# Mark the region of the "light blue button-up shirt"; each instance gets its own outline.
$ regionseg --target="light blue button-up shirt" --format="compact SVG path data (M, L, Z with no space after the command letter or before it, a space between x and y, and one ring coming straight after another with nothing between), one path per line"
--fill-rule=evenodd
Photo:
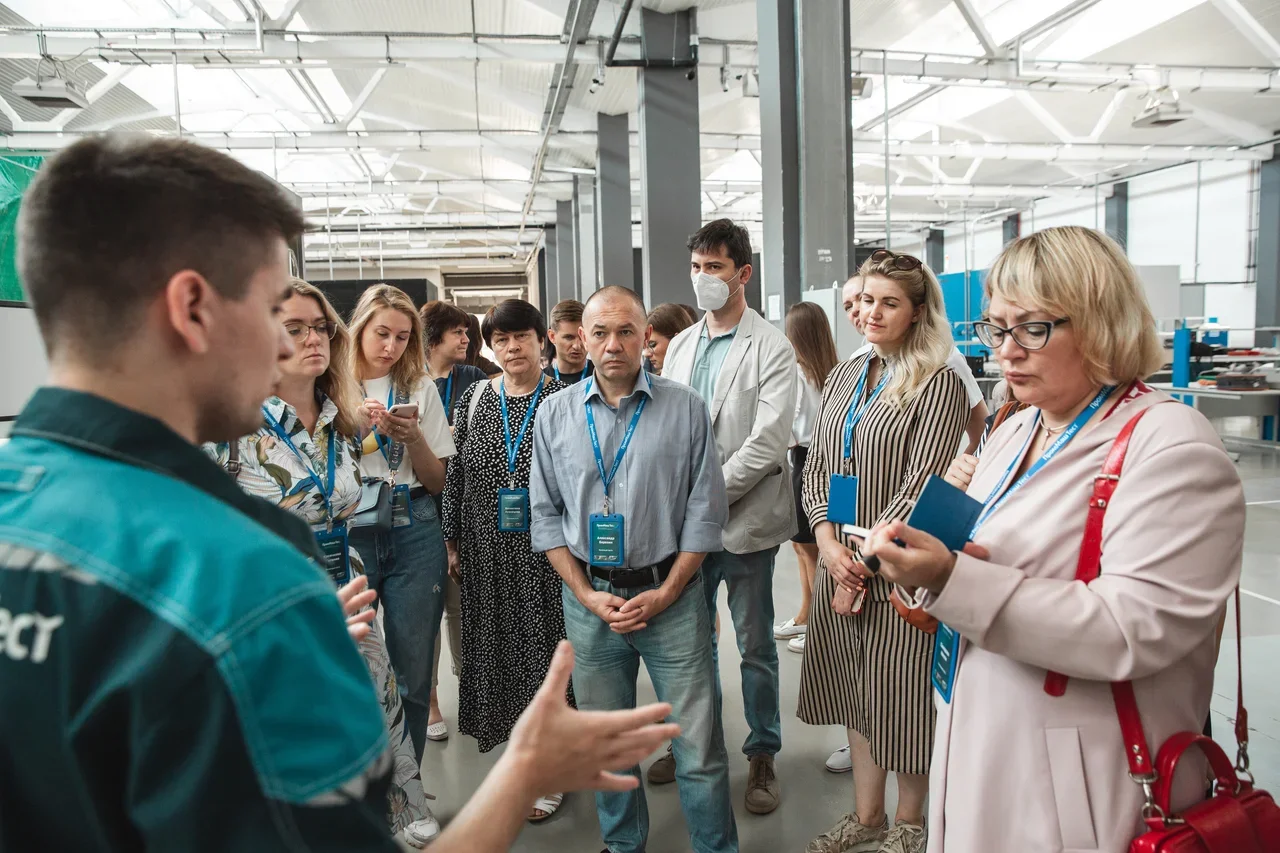
M717 552L722 550L723 527L728 517L728 502L707 406L689 386L639 371L632 393L621 399L616 409L609 406L594 381L562 390L543 402L535 422L533 467L530 482L531 517L530 528L533 551L542 552L567 546L576 558L586 563L589 552L588 516L603 512L604 492L586 422L585 406L591 404L606 470L610 469L639 400L649 398L610 491L610 509L625 518L625 566L635 568L653 565L677 552Z
M727 332L712 338L704 321L695 353L694 365L690 379L690 383L709 407L715 396L716 384L727 355L738 330L737 326Z

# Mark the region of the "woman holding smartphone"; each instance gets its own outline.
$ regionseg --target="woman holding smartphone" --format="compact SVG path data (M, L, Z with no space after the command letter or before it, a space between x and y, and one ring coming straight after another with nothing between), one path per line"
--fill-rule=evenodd
M405 718L418 762L422 761L429 722L435 645L445 603L447 561L437 508L431 496L440 493L445 483L445 462L456 452L441 399L426 372L421 319L409 296L397 288L382 283L365 290L352 314L351 333L356 344L351 355L351 370L363 389L365 414L374 429L364 440L361 467L364 477L385 480L392 485L393 525L390 531L369 533L367 528L352 532L351 545L362 557L369 580L384 611L387 646L405 708Z
M280 317L295 347L294 356L281 363L281 379L275 394L263 406L264 426L234 444L208 445L207 449L245 491L284 507L312 526L325 553L334 555L326 567L338 585L365 573L361 556L341 540L346 523L361 501L360 437L361 425L359 390L347 367L351 338L322 292L298 278L291 282L292 294L283 304ZM375 619L359 647L372 676L387 722L395 763L387 813L390 829L414 847L422 847L440 834L439 824L428 807L421 780L419 762L404 735L404 715L387 654L382 626Z

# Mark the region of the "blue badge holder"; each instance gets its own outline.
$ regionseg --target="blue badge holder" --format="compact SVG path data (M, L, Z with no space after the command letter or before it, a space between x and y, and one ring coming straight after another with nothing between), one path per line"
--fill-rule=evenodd
M623 516L616 514L592 514L589 518L589 562L591 566L608 567L622 567L624 563L625 547L625 526Z
M529 489L498 489L498 531L503 532L523 533L529 531Z
M406 485L398 485L393 488L392 499L392 529L412 527L413 517L410 508L410 488Z
M852 476L832 474L830 478L829 493L827 511L827 520L837 525L857 525L857 478Z
M340 525L329 531L323 529L316 532L316 539L324 558L323 568L335 585L342 586L351 579L348 531L345 525Z
M931 683L946 704L951 702L958 667L961 636L944 623L939 622L935 637L934 650L931 668Z

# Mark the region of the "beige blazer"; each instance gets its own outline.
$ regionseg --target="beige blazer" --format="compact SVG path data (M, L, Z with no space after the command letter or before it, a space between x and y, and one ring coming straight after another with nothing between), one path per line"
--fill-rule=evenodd
M1141 788L1130 780L1109 682L1132 679L1153 759L1164 740L1180 730L1201 731L1209 710L1216 654L1215 629L1240 572L1245 512L1241 480L1209 422L1193 409L1141 385L1113 414L1080 434L989 519L975 539L992 552L990 562L959 555L954 573L940 595L919 597L931 614L960 631L963 646L951 704L940 702L930 782L929 853L1124 851L1140 829ZM1092 482L1120 429L1137 409L1151 406L1131 441L1120 482L1105 516L1101 576L1088 586L1073 581ZM985 500L1022 448L1035 412L1029 409L1011 418L989 439L968 493ZM1203 763L1186 760L1174 788L1175 807L1197 801L1204 788ZM1053 698L1042 690L1047 668L1071 677L1065 696Z
M730 517L724 533L725 550L742 555L776 546L796 535L797 522L786 458L795 412L797 370L794 350L785 336L748 306L744 314L716 382L714 397L709 407L730 504ZM705 319L679 334L670 344L664 360L663 376L689 385L692 376L698 341L705 328Z

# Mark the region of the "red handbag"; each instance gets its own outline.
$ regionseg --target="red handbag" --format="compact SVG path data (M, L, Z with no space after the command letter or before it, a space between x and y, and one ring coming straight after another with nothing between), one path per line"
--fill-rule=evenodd
M1239 751L1234 766L1217 742L1196 732L1179 732L1168 739L1160 748L1153 768L1131 681L1116 682L1111 685L1132 780L1141 786L1146 797L1141 816L1148 829L1131 843L1129 853L1280 853L1280 809L1268 793L1256 788L1249 769L1247 712L1243 703L1240 597L1238 586L1235 592L1237 663L1237 715L1234 729ZM1132 432L1149 408L1136 413L1120 431L1094 484L1077 569L1077 580L1089 583L1100 574L1103 519L1109 502L1117 486ZM1170 800L1173 777L1179 760L1194 746L1207 757L1215 781L1213 796L1177 814L1172 810ZM1066 690L1067 676L1052 672L1046 676L1045 692L1060 697Z

